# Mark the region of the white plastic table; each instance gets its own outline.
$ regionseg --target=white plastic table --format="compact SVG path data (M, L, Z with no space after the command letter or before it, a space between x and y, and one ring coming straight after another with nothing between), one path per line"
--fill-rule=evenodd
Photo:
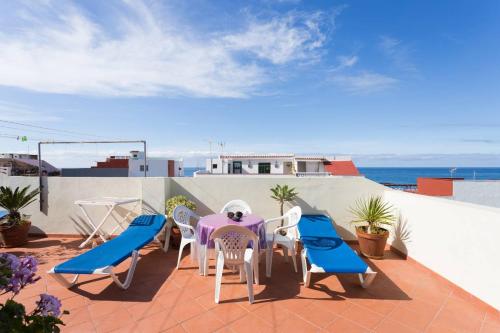
M82 248L86 246L97 233L104 242L110 237L101 229L111 215L113 218L116 224L115 228L110 233L111 236L118 228L125 230L122 224L130 215L141 201L141 198L128 198L106 197L96 198L78 200L74 203L80 207L86 219L88 224L93 230L87 239L78 246ZM86 209L88 206L104 206L108 208L107 212L99 223L95 223L90 217ZM117 208L117 207L132 203L136 203L133 207L125 216L120 219L111 213Z

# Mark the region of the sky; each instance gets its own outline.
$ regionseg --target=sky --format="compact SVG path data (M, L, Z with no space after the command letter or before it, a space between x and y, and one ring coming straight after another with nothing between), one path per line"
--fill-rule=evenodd
M495 0L475 1L275 1L271 0L241 1L56 1L35 1L2 1L0 16L0 152L35 152L39 140L146 140L150 156L183 157L186 166L203 166L210 152L253 153L307 153L352 155L358 166L500 166L500 2ZM109 155L123 155L142 146L131 144L44 145L44 159L59 167L87 167Z

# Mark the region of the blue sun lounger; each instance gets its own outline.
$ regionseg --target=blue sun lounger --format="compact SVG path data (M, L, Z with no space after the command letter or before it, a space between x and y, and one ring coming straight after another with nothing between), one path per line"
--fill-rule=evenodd
M142 215L135 218L130 224L126 230L116 237L80 255L58 265L54 267L48 272L60 283L68 288L72 287L77 281L79 274L91 274L110 275L114 282L122 289L127 289L130 285L139 256L139 250L155 239L158 234L164 230L166 220L164 215ZM131 256L132 260L125 282L121 282L113 271L113 268ZM71 282L65 279L61 274L74 274L76 275ZM167 234L164 249L165 252L168 248L169 227L165 228Z
M303 244L303 249L301 254L304 284L306 287L310 287L311 273L353 273L358 274L362 287L365 288L369 286L375 277L377 273L372 270L338 235L330 218L323 215L303 215L298 225L298 230L300 235L300 239Z

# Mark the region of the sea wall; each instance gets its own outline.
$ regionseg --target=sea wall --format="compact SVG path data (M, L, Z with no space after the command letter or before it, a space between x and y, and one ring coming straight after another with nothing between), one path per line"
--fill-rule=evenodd
M422 195L393 190L387 190L384 195L385 199L395 207L399 215L399 221L394 230L390 243L399 250L465 290L500 310L500 279L500 268L499 264L500 250L497 231L500 225L500 208L496 208L461 202L453 200Z

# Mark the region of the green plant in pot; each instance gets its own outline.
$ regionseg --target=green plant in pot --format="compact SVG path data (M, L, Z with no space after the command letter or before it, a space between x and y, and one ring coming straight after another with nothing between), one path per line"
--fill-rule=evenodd
M26 243L31 222L29 220L27 215L21 214L21 210L37 200L36 196L40 193L38 189L30 191L30 186L27 186L21 189L18 187L13 190L9 187L0 186L0 207L6 210L7 214L0 222L0 233L2 246L7 247L13 247L22 245Z
M196 204L188 199L188 198L182 195L178 195L170 198L166 201L166 212L167 218L171 220L172 230L170 238L170 243L172 248L179 249L180 241L182 236L178 228L173 221L173 212L175 208L180 205L184 206L188 208L193 211L197 210L196 209Z
M389 227L393 225L396 219L393 213L393 207L389 204L383 201L382 197L378 196L374 196L367 198L358 200L350 210L355 217L352 223L355 226L361 253L369 258L378 259L382 259L389 234Z
M278 183L275 187L270 189L272 193L271 198L275 199L279 203L280 207L280 216L284 216L284 207L285 203L294 201L297 198L298 194L293 187L286 185L281 186ZM279 231L282 235L286 235L286 231L284 230ZM284 226L283 225L284 221L282 219L280 227Z

